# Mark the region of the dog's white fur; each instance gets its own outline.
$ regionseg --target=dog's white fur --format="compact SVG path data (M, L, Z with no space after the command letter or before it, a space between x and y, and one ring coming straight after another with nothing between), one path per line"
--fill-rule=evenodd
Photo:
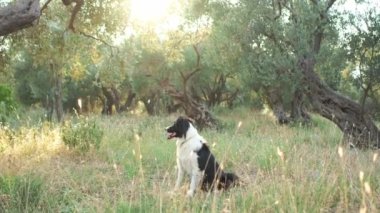
M207 143L206 142L203 137L199 135L195 127L189 122L190 126L186 134L186 137L178 138L176 144L176 150L177 162L178 174L177 179L174 190L178 190L182 182L185 172L189 175L191 179L190 186L189 190L187 192L187 196L191 197L194 195L195 191L203 177L203 172L199 168L197 159L198 157L195 152L201 149L203 143Z

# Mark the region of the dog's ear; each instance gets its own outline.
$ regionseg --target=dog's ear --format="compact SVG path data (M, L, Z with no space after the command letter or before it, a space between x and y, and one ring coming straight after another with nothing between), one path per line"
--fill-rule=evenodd
M188 121L189 123L194 124L195 122L195 120L190 117L186 116L179 116L177 120L177 121L184 120Z
M190 124L189 126L189 121L186 117L180 116L177 120L176 124L178 128L182 135L186 138L186 137L187 129L188 131Z
M194 119L190 118L192 117L187 117L186 120L190 122L192 124L196 123L195 122Z

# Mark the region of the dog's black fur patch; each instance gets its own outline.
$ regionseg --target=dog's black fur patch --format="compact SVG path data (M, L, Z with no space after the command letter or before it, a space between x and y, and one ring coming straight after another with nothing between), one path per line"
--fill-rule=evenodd
M190 120L184 117L180 116L173 125L167 128L166 131L169 133L174 133L176 134L172 137L176 137L178 138L185 137L186 139L186 133L189 128L190 124L188 123L191 122Z
M203 144L202 148L198 151L197 150L199 170L204 171L204 176L202 182L202 190L209 191L207 190L213 189L213 188L217 183L217 188L220 189L226 189L228 188L238 180L238 178L235 174L231 173L225 173L220 167L214 156L210 151L207 145Z

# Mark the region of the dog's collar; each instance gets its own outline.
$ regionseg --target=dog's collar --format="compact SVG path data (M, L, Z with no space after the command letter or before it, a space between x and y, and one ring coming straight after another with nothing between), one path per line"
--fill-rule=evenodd
M180 147L185 143L194 137L196 136L194 135L191 137L186 139L182 142L180 143Z

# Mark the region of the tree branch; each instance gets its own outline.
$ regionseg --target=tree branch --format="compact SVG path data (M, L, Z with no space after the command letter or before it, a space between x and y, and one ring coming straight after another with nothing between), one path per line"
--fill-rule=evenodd
M33 26L33 22L40 17L40 4L39 0L19 0L13 3L9 3L7 6L0 8L0 37L17 31L28 27Z
M326 6L325 12L327 12L332 6L336 1L337 0L332 0L328 1L328 2Z
M79 12L84 3L84 0L72 0L72 2L76 2L76 3L72 11L71 17L69 22L68 29L73 30L71 31L75 32L74 23L76 17L78 12Z
M320 23L319 23L315 32L315 34L313 44L313 51L315 54L319 52L320 50L321 44L323 37L324 33L323 26L327 20L328 19L327 14L328 11L336 1L337 0L329 0L324 10L319 12L320 16ZM312 1L318 8L318 1L316 0L312 0Z
M184 83L188 83L186 82L194 75L201 70L200 67L200 59L201 59L199 51L196 45L193 45L193 48L196 54L197 58L196 65L195 64L195 69L192 71L187 75L186 75L182 72L180 72L181 75L184 81Z
M102 43L112 48L118 49L117 48L117 47L110 44L104 40L96 37L92 35L86 33L82 31L78 31L79 34L86 37L93 39Z
M52 0L47 0L43 6L41 7L40 14L42 14L43 10L47 9L48 5Z

